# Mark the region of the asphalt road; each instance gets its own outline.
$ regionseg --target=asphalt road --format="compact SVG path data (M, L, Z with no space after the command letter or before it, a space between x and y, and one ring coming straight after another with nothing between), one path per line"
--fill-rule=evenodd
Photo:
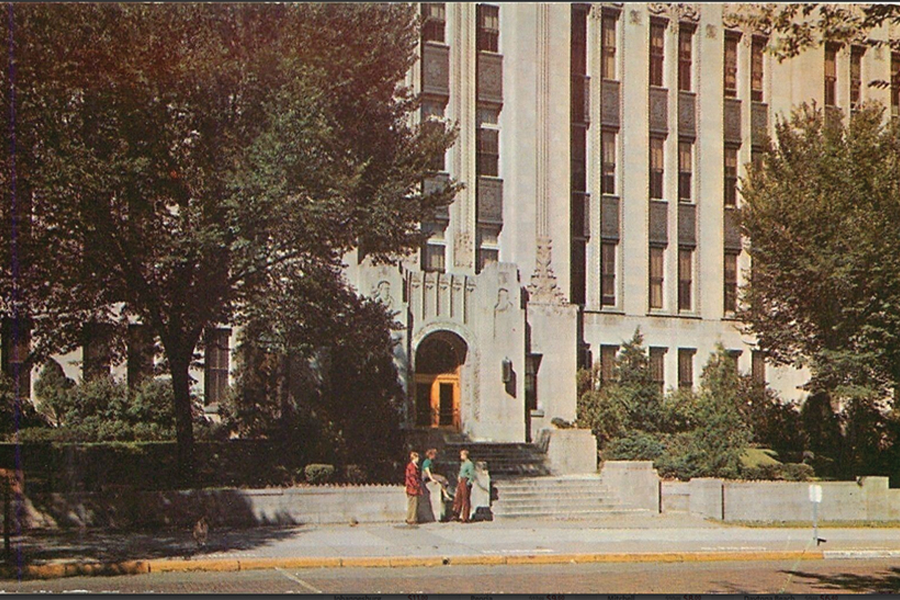
M356 568L255 570L235 572L180 572L111 577L82 577L40 581L0 581L0 590L7 592L81 592L160 593L203 593L398 594L489 594L494 593L535 594L632 593L725 594L789 594L900 593L900 567L896 559L856 560L667 563L600 563L592 564L434 567L426 568Z

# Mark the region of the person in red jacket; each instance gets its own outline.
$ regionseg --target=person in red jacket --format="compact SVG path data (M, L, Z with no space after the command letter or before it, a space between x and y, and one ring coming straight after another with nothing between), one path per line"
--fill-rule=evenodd
M422 493L422 486L421 477L418 466L419 454L414 451L410 453L410 461L406 467L405 476L405 483L407 498L407 513L406 524L413 525L417 523L418 498Z

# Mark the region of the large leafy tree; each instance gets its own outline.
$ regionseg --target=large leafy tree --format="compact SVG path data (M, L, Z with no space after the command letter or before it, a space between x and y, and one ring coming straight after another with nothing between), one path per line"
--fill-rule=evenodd
M746 308L742 315L764 351L779 363L811 366L813 374L812 390L841 390L853 396L860 387L873 392L900 385L900 246L900 232L896 226L900 219L900 124L895 120L885 122L882 109L872 105L851 115L848 126L819 109L804 105L776 124L776 142L757 168L752 168L742 187L741 224L752 262L748 282L743 291Z
M403 81L415 60L418 22L412 5L336 4L14 4L3 20L3 64L9 67L2 98L9 136L3 152L3 189L13 193L21 218L15 246L4 239L2 311L32 318L35 359L79 346L84 322L144 322L160 342L172 378L179 458L183 474L189 479L193 460L189 369L205 329L220 323L241 323L252 306L319 306L319 310L285 316L294 323L329 317L327 289L340 284L341 258L352 247L381 260L421 243L418 224L451 200L455 185L423 196L420 186L434 160L451 145L454 133L447 127L419 127L411 124L417 101Z

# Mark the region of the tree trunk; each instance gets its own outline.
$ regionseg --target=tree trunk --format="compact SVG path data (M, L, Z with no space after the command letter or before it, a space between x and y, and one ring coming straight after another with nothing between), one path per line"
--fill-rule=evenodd
M173 357L169 357L174 396L174 411L176 430L177 452L177 468L179 484L183 487L191 487L195 484L194 473L194 442L190 390L189 369L190 361L188 357Z

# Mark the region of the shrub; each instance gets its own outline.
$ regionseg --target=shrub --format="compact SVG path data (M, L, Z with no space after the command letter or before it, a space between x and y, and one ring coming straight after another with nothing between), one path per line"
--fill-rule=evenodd
M306 481L311 484L316 485L327 483L333 476L335 470L334 465L313 463L306 466L304 470L304 473Z
M665 445L661 440L659 435L638 431L632 431L624 436L613 440L607 447L604 458L608 460L657 460L666 450Z
M58 426L62 424L66 414L74 408L71 390L75 385L74 381L66 376L62 367L57 361L50 359L43 366L35 383L34 388L35 396L39 402L41 410Z
M790 481L807 481L814 477L815 473L812 466L801 463L787 463L783 465L784 479Z
M367 482L368 476L366 470L363 466L356 464L350 464L345 466L344 471L344 477L346 482L354 484L361 484Z

